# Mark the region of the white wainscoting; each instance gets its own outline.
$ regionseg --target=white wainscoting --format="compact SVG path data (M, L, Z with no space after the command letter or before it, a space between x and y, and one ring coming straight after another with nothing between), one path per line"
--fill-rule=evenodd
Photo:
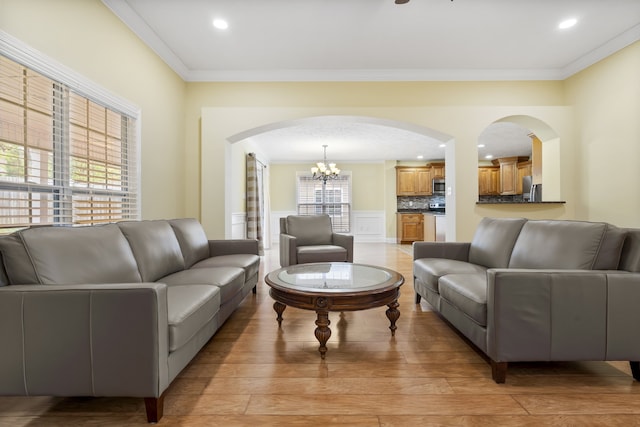
M359 242L386 242L385 231L385 215L384 211L352 211L352 225L350 234L354 235L354 241ZM273 245L279 242L280 219L289 215L296 215L296 211L271 211L271 234Z
M239 212L237 213L231 213L231 239L247 239L247 217L245 212Z

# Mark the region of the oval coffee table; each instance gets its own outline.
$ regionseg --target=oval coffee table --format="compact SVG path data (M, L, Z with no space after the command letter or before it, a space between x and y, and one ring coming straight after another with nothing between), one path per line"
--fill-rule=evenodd
M300 264L282 268L274 271L265 276L265 282L271 287L270 294L275 301L273 307L277 314L277 322L281 325L283 312L287 306L316 311L317 315L315 335L320 344L319 351L323 360L327 351L326 344L331 334L328 312L333 311L358 311L387 305L386 315L390 321L390 329L393 337L397 328L395 324L400 315L397 301L400 294L399 288L404 282L404 277L395 271L381 267L361 264L331 262L333 263L322 263Z

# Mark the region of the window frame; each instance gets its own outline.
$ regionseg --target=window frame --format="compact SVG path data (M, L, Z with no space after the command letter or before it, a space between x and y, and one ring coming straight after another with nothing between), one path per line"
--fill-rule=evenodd
M306 215L326 213L332 218L332 223L333 231L339 233L351 233L352 220L351 216L352 212L352 175L350 171L340 171L340 178L346 178L348 189L347 202L327 202L325 193L325 200L319 203L315 202L318 188L313 188L313 203L301 201L301 188L303 185L303 178L305 182L313 182L314 186L323 185L321 180L311 179L310 173L305 171L298 171L296 174L296 210L299 215ZM342 215L335 215L335 209L340 209ZM328 180L326 185L330 185L336 180ZM336 221L339 216L342 220ZM312 213L308 213L311 208Z
M126 173L130 188L122 194L133 195L134 200L129 199L127 203L128 211L122 219L140 220L141 214L141 109L131 102L116 95L99 85L53 59L34 49L18 39L0 30L0 54L9 59L52 80L54 84L64 86L64 91L72 92L122 116L128 116L133 122L133 126L129 126L128 135L132 136L134 141L125 141L127 152L121 155L127 155L132 167L127 167L128 163L122 165ZM92 192L95 196L100 196L100 189L75 187L69 183L59 187L58 175L53 174L54 184L49 186L30 185L26 183L19 183L0 186L8 190L24 191L29 189L39 187L37 193L53 193L54 197L58 197L61 190L67 197L61 197L65 203L74 204L70 201L72 196L80 196L84 193ZM64 148L54 146L52 155L56 156L63 173L69 173L69 166L59 160L63 157L69 155L70 135L59 135L54 128L53 145L60 145L60 138L68 138ZM54 224L72 224L71 218L65 216L65 220L60 220L58 215L54 215ZM63 117L62 120L68 121L68 117ZM0 234L5 234L1 227ZM61 120L59 116L53 120ZM5 228L5 232L13 229ZM112 190L112 194L119 190ZM64 126L70 126L69 122Z

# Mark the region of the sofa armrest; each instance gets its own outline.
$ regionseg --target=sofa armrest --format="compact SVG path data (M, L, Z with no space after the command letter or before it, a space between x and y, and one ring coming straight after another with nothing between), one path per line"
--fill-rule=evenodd
M209 240L209 251L211 257L224 255L243 254L252 254L259 255L259 251L258 240L254 239L228 239L226 240Z
M341 246L347 250L347 262L353 262L353 248L354 236L350 235L343 234L337 233L332 233L332 243L337 246Z
M297 264L297 256L296 252L297 244L297 238L294 236L282 233L279 236L279 247L280 255L279 253L280 263L281 267L285 267L291 265Z
M488 269L487 274L487 354L496 361L609 360L640 360L640 340L634 339L629 333L629 326L640 322L640 315L636 303L640 298L640 274L617 271L584 270Z
M0 341L2 345L0 352L0 395L105 396L157 397L169 386L168 355L168 310L166 285L159 283L130 283L124 284L50 285L19 285L0 287Z
M471 244L468 242L413 242L413 260L424 258L442 258L463 261L468 261L469 248Z

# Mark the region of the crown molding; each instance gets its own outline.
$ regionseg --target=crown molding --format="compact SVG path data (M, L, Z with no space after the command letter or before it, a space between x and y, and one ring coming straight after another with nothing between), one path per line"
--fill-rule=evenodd
M130 6L126 1L116 0L101 0L105 5L170 67L186 82L323 82L345 81L349 82L410 81L518 81L563 80L575 74L640 39L640 25L634 26L597 48L562 68L554 69L323 69L274 69L252 70L190 70Z

